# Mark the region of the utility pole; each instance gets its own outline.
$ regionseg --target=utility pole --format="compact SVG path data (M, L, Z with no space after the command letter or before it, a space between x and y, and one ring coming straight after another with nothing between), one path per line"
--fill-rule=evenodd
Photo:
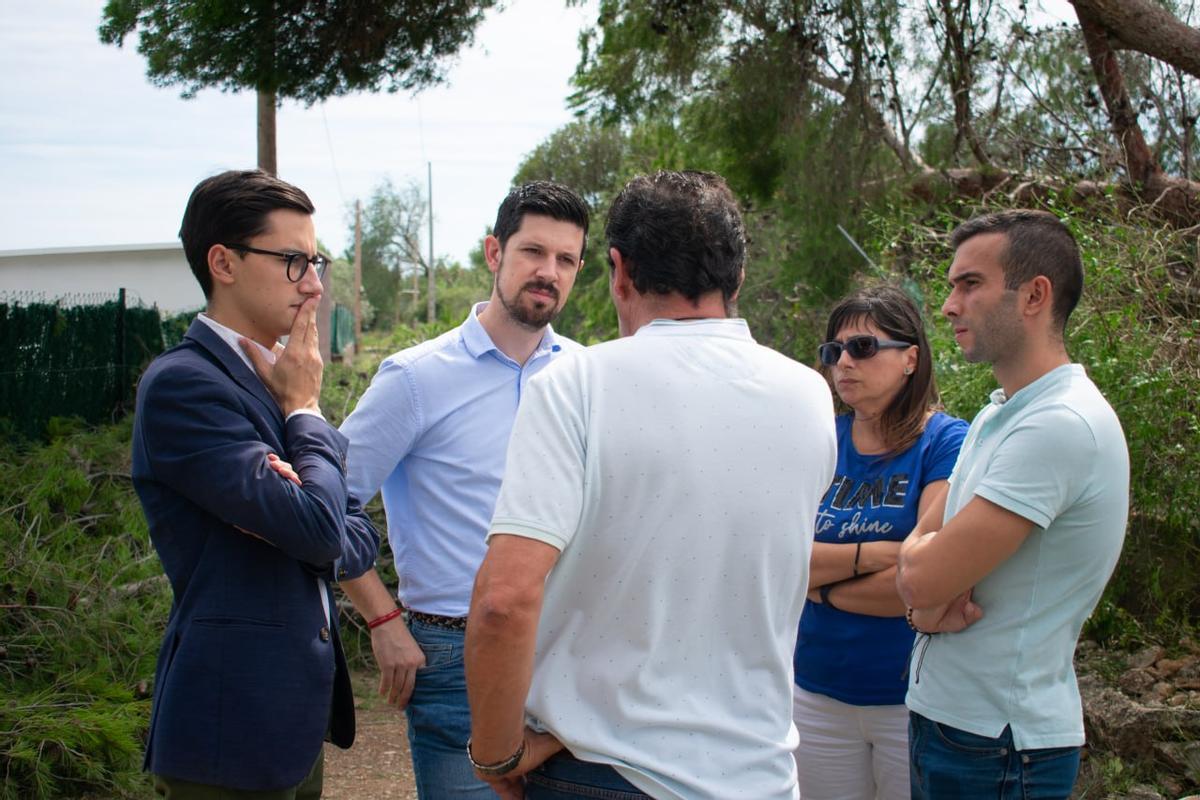
M436 299L434 253L433 226L432 181L432 173L431 162L427 162L428 190L428 199L429 249L427 283L427 322L431 323L436 320Z
M362 346L362 318L361 297L362 275L361 218L361 201L356 199L355 235L353 292L354 302L353 308L354 320L354 332L355 352L359 351Z

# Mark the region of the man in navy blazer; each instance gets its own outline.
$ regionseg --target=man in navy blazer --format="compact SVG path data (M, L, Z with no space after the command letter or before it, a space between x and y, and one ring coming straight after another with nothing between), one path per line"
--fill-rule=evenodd
M311 202L301 190L260 171L228 172L201 181L189 199L180 234L189 264L207 296L207 308L190 327L182 343L153 361L139 384L133 443L133 481L175 598L157 664L145 766L155 777L155 790L164 797L312 798L321 796L323 740L348 748L355 737L353 702L328 582L358 576L374 565L379 538L360 507L346 493L345 472L346 439L321 416L318 404L323 366L318 346L316 316L326 259L317 253ZM277 340L289 333L286 348Z

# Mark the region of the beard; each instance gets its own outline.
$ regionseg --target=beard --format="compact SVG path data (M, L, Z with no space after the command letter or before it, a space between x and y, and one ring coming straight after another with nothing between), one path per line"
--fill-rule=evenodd
M535 330L543 328L555 319L561 309L558 288L547 282L535 280L527 283L519 289L515 295L507 297L497 281L497 294L501 304L510 318L520 325ZM544 302L540 300L530 300L526 293L533 290L545 292L553 298L553 302Z

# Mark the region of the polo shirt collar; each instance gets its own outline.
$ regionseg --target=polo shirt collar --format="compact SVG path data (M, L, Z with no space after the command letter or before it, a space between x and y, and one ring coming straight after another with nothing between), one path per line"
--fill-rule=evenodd
M488 305L488 300L474 304L461 328L461 337L465 348L472 357L477 359L489 352L495 351L498 355L504 355L496 346L478 318L479 313ZM538 347L530 357L530 361L561 349L558 339L551 326L547 325Z
M1077 375L1084 377L1085 373L1081 364L1070 363L1056 367L1016 392L1010 399L1001 387L991 392L990 399L992 404L1002 409L1009 414L1014 413L1026 407L1048 391Z
M718 318L714 317L691 320L655 319L638 329L635 335L664 336L701 334L754 342L745 319L739 318Z

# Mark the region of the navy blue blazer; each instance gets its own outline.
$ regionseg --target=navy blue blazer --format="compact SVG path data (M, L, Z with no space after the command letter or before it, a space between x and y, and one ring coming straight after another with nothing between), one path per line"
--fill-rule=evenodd
M182 343L154 360L138 384L131 471L154 544L175 597L157 662L145 768L154 773L186 781L245 790L278 790L296 786L307 776L326 737L343 748L354 739L353 699L336 625L336 606L328 593L334 624L324 615L317 576L332 580L359 576L375 563L379 535L345 487L346 438L318 416L297 413L288 421L261 381L210 327L196 319ZM300 488L266 466L269 451L290 462L304 484Z

